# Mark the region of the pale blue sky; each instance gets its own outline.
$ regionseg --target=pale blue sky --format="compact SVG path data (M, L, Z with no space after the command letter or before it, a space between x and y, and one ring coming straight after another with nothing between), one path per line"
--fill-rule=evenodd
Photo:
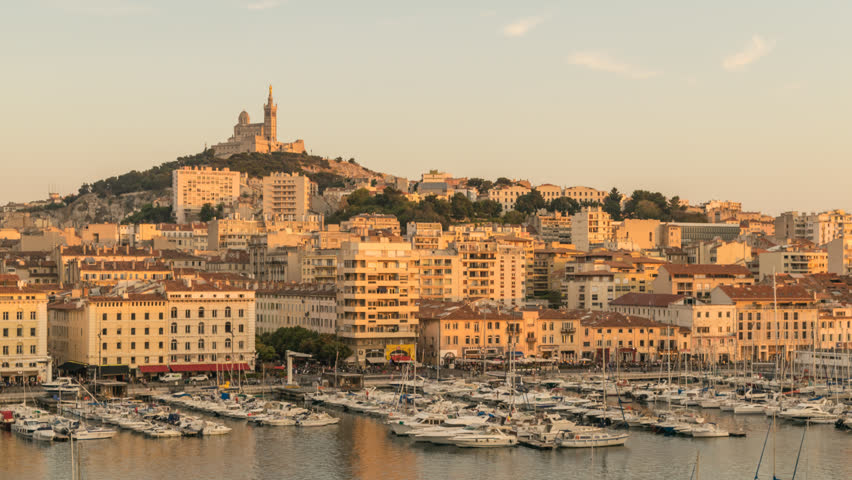
M743 200L745 208L768 211L852 208L848 190L850 174L852 86L852 3L841 1L801 2L698 2L370 1L32 0L0 4L0 86L0 159L4 168L0 202L43 198L50 184L69 194L81 183L166 162L227 138L242 108L259 121L270 82L279 105L279 140L302 138L315 155L354 157L370 168L415 178L431 167L466 176L526 178L536 183L659 190L698 202L714 198Z

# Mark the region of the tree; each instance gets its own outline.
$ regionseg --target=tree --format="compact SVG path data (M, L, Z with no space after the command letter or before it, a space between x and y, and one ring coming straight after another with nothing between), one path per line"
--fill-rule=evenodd
M569 215L573 215L580 211L580 204L575 200L569 197L557 197L549 202L546 207L548 211L554 212L558 212Z
M511 179L504 177L500 177L494 182L494 186L508 186L513 184L514 183Z
M502 205L494 200L486 199L485 200L475 201L473 205L476 216L480 218L494 218L499 217L502 211Z
M215 216L215 211L210 203L205 203L202 207L199 214L199 219L203 222L208 222L212 220Z
M216 219L220 219L224 218L224 205L223 203L219 203L216 208Z
M460 221L469 219L475 216L474 204L463 194L457 193L451 198L451 215L454 220Z
M622 220L621 201L622 195L617 188L613 187L609 194L605 197L603 205L603 210L609 214L613 220L619 221Z
M507 224L518 225L523 224L526 219L526 215L522 213L515 210L512 210L505 213L505 214L502 218L503 223Z
M300 327L288 327L279 329L274 332L261 334L256 340L256 352L265 361L283 360L286 356L286 350L296 351L309 354L322 363L332 365L337 357L344 359L352 354L351 348L337 340L334 335L323 334Z
M545 201L539 192L535 188L529 193L519 196L516 200L514 209L519 212L527 214L534 214L536 211L545 207Z

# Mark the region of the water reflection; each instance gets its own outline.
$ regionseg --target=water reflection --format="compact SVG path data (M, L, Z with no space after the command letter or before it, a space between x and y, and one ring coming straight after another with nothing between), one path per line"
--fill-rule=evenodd
M151 439L129 432L121 432L112 440L81 442L83 472L86 479L202 479L217 478L240 479L343 479L484 478L490 480L515 480L564 478L597 479L629 478L633 479L690 478L697 451L701 454L702 474L720 478L753 478L769 422L764 416L735 417L719 412L706 413L707 419L731 430L745 429L748 438L696 439L658 436L644 431L634 431L626 447L614 449L537 451L524 448L468 450L417 443L390 435L384 425L374 419L343 414L340 425L313 429L289 427L253 427L239 420L219 419L234 429L230 435L203 438ZM49 445L26 440L7 432L0 432L0 479L50 480L70 478L70 451L67 443ZM852 478L852 435L838 431L830 425L810 426L798 473L799 478ZM791 478L803 428L782 422L778 424L775 462L778 478ZM773 445L771 436L760 478L771 478Z

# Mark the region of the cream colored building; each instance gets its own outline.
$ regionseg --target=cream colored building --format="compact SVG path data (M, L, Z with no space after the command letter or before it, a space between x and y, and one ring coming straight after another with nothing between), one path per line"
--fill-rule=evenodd
M519 185L507 185L505 186L491 188L488 192L488 199L500 203L503 211L504 212L514 209L515 203L520 196L525 195L531 192L531 189L527 187Z
M826 248L828 257L828 272L840 275L848 275L852 274L852 224L845 227L844 235L828 243Z
M28 381L42 382L51 380L52 368L51 359L48 355L47 296L44 291L30 288L8 287L0 287L0 380L12 383L20 383Z
M814 297L803 288L798 286L779 286L776 293L771 285L746 285L741 287L719 286L711 292L710 303L716 305L734 305L736 314L736 343L738 351L738 358L753 361L773 361L779 354L788 361L793 359L793 351L813 348L819 313Z
M431 299L460 300L462 296L462 290L463 276L461 258L456 250L433 250L417 249L416 253L418 258L419 274L419 296L423 299Z
M828 273L828 253L821 250L809 250L791 247L778 251L761 252L758 256L759 268L759 278L762 279L775 274L803 274Z
M227 167L221 170L208 167L185 167L172 171L172 204L177 223L186 223L190 216L197 216L204 204L209 204L214 208L221 204L231 208L240 196L240 172L230 171Z
M535 188L546 202L549 202L563 196L563 188L556 185L550 184L543 184L535 187Z
M532 227L536 230L538 238L545 243L557 242L565 244L572 244L572 216L558 212L551 213L534 215L532 218Z
M724 285L738 286L754 284L754 278L747 267L739 265L700 264L689 265L667 264L660 267L658 275L652 284L652 293L665 294L675 294L693 298L704 299L710 298L711 293L717 286Z
M572 187L568 187L563 190L562 196L573 199L578 202L596 202L603 204L605 198L609 193L605 191L583 186L574 186Z
M802 238L809 240L818 246L822 246L843 235L846 225L852 224L852 215L848 214L843 210L834 210L820 213L801 213L794 211L783 213L775 219L775 237L783 242L789 239Z
M255 291L225 285L216 285L208 283L171 281L163 283L169 312L167 316L169 342L167 346L168 356L167 361L172 371L205 371L234 369L252 370L255 363L255 340L256 328Z
M696 264L730 264L745 265L752 261L752 248L745 242L734 241L728 242L720 240L709 242L702 242L683 248L687 254L689 263Z
M363 242L345 242L341 248L338 260L337 304L339 337L353 349L357 363L383 363L387 362L386 349L395 345L415 345L418 334L418 318L417 314L418 284L417 258L409 243L397 237L367 237Z
M106 223L94 224L86 224L81 233L81 240L83 244L101 246L114 246L119 244L119 225L112 223Z
M94 296L49 304L50 352L59 366L67 362L76 362L88 365L114 366L125 366L128 374L143 373L153 373L155 366L166 366L166 346L168 337L166 331L166 299L162 294L131 294L120 296Z
M301 220L307 217L311 209L311 197L317 194L317 185L308 178L302 175L277 172L263 178L263 214L265 218L278 218L296 220Z
M360 236L364 236L368 235L372 232L380 230L386 230L395 235L400 235L400 224L398 220L394 215L380 214L365 214L354 215L348 220L341 222L340 229L342 231L355 233Z
M208 223L208 250L214 251L235 250L247 250L252 237L267 233L263 223L253 220L231 219L217 219Z
M572 217L571 226L572 231L571 236L572 243L580 250L585 251L589 251L593 248L602 246L613 238L613 231L611 217L600 207L583 207L581 211L576 214Z
M337 327L337 293L336 284L292 283L285 283L262 288L258 290L256 295L257 309L257 334L274 332L281 328L299 327L325 334L334 334Z
M273 102L272 88L270 85L267 103L264 107L264 123L250 123L249 113L242 111L238 117L238 122L234 127L234 133L227 141L213 146L215 156L221 158L227 158L234 154L256 152L263 153L282 152L305 153L304 141L300 139L290 143L282 143L277 140L277 104Z
M495 239L471 234L453 242L452 246L459 252L463 276L461 293L464 298L492 299L507 305L523 306L526 290L527 256L525 249L521 247L499 242Z

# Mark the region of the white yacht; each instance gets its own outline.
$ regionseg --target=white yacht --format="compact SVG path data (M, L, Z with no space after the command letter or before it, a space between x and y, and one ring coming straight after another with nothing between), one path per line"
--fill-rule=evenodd
M91 440L106 439L114 437L116 435L117 431L113 429L101 427L91 427L83 426L70 434L73 440Z
M484 448L509 447L517 445L518 441L516 436L507 434L497 429L490 429L482 432L476 432L465 434L461 434L454 437L451 442L457 447L470 448Z
M583 448L598 447L623 446L630 435L626 433L611 433L603 430L595 432L570 432L566 433L556 441L560 447L569 448Z

